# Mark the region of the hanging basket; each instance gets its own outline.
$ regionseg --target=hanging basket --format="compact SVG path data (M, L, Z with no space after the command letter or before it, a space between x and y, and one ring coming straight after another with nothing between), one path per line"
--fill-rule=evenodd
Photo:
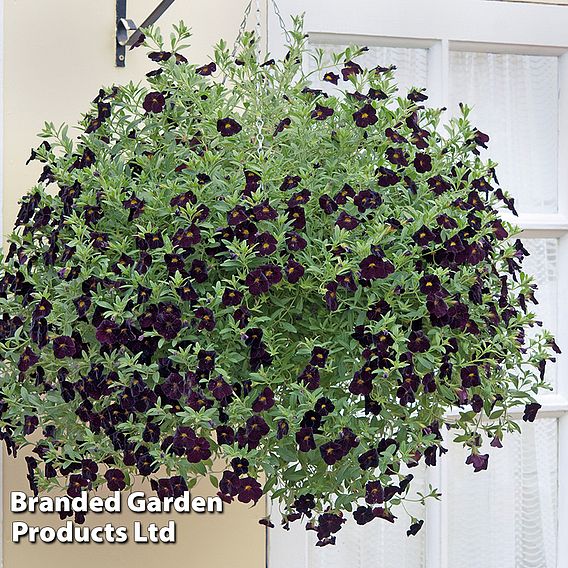
M213 62L191 65L180 52L190 34L182 24L167 48L158 32L148 33L149 57L158 67L148 74L148 86L127 85L100 91L74 140L65 128L45 127L42 144L31 156L44 165L39 182L23 199L0 278L1 434L9 451L25 450L31 488L36 492L64 485L70 497L105 486L114 491L128 489L138 477L148 478L160 497L179 495L207 476L226 502L257 503L265 493L278 500L286 523L304 517L321 545L332 543L350 511L359 525L378 518L393 521L413 479L407 469L424 462L432 467L443 452L442 430L469 448L468 462L479 472L489 465L485 444L499 446L504 433L518 429L507 410L525 405L524 419L533 421L539 406L533 397L544 384L544 366L557 348L551 335L541 330L526 305L534 300L534 283L520 268L526 251L499 213L503 206L514 211L513 200L499 188L493 165L479 157L489 138L469 123L467 108L441 128L442 110L426 107L423 90L398 93L393 67L361 68L356 59L365 49L346 49L325 66L322 53L308 54L300 21L296 19L286 58L259 62L257 36L243 33L234 58L222 41L216 48ZM313 78L326 82L328 93L309 87ZM449 425L444 414L457 406L460 416ZM307 77L302 70L308 56L317 70ZM411 517L409 534L415 534L423 523Z

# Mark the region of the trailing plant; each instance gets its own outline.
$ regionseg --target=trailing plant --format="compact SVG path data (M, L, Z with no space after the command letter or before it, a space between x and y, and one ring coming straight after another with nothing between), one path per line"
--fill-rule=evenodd
M45 125L42 145L30 156L44 165L37 185L23 199L0 276L1 436L11 454L27 447L28 479L34 492L63 486L71 497L106 484L110 490L127 490L138 477L147 477L160 497L176 496L207 475L225 501L257 502L265 493L280 501L285 524L306 516L321 545L332 543L350 511L359 525L381 518L391 522L408 493L412 467L424 462L433 467L444 450L442 430L470 449L467 462L480 472L489 464L483 443L499 446L505 433L520 429L508 412L521 404L532 422L539 407L534 397L545 385L544 369L557 345L528 308L536 287L520 266L528 251L514 237L517 229L500 218L503 206L515 211L513 201L498 185L493 163L479 157L489 138L470 124L466 105L458 117L445 122L442 110L425 106L423 90L398 93L393 67L362 68L356 61L364 49L348 48L325 66L323 52L308 53L301 21L296 19L285 59L259 61L257 37L245 32L233 57L224 41L217 45L212 62L194 66L180 53L191 33L181 23L167 46L157 30L148 32L149 58L158 64L145 84L101 89L74 138L66 126ZM309 86L315 77L329 84L328 93ZM314 57L316 72L304 72L306 57ZM423 522L412 518L409 534L415 534ZM433 487L418 500L439 496ZM457 408L457 419L446 419L449 410Z

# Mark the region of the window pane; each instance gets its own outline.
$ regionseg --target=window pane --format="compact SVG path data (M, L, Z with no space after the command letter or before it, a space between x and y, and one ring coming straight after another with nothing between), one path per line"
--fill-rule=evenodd
M502 449L491 448L488 471L476 473L464 463L468 453L457 444L450 443L450 450L446 457L448 461L448 486L444 497L448 507L448 540L449 566L467 568L556 568L557 474L557 419L538 419L533 424L523 423L523 435L510 435L505 438Z
M364 67L373 68L379 65L386 67L390 65L396 65L395 78L400 91L403 95L412 87L426 87L428 75L428 50L419 48L378 47L374 46L357 58L357 63ZM314 49L321 48L328 55L345 49L347 45L313 43L309 45ZM331 83L321 81L321 77L314 76L313 87L321 88L332 94L334 87ZM306 69L312 72L315 68L315 62L311 58ZM331 58L325 58L324 63L329 64ZM324 75L326 68L320 75Z
M558 268L557 264L558 244L557 239L523 239L523 243L530 254L526 259L524 265L525 271L534 277L538 287L535 295L539 305L528 303L529 309L537 314L539 320L543 321L544 327L556 335L557 327L558 284L557 280ZM555 363L546 366L546 380L556 387L557 375ZM529 329L529 335L538 331Z
M491 136L487 155L499 163L497 174L502 187L515 197L519 212L530 213L553 213L557 211L558 117L558 61L557 57L463 52L450 52L450 98L452 112L456 112L460 101L474 107L471 116L474 125Z

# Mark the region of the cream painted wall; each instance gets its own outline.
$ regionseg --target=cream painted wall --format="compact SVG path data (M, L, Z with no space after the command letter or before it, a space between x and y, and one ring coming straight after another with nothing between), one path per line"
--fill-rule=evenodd
M35 136L46 120L74 124L96 94L100 86L142 79L150 64L141 49L128 53L126 69L114 68L114 34L115 0L4 0L4 205L3 209L4 233L10 232L17 210L17 201L37 180L39 169L36 165L24 167L31 148L39 143ZM231 506L220 516L177 515L178 541L176 545L68 545L54 544L16 545L11 543L11 523L14 518L8 508L10 490L27 490L24 463L5 457L3 476L4 514L4 568L25 568L33 566L48 568L133 567L144 568L179 565L203 568L261 568L264 564L264 528L257 523L264 511L262 502L254 509L236 504ZM194 45L188 52L189 59L206 63L214 42L223 37L230 41L235 37L247 0L177 0L159 22L163 30L182 19L195 30ZM158 0L129 0L129 17L140 23L157 4ZM93 515L89 522L98 525L111 521L119 525L131 525L133 517L132 513L123 517ZM46 518L37 514L28 517L30 523L46 524ZM160 522L163 517L145 515L142 520ZM213 492L210 486L202 486L197 494Z

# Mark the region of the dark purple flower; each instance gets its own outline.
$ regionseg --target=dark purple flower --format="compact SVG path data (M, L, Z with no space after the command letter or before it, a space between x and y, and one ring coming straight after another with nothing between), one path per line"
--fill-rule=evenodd
M210 444L205 438L201 437L196 437L192 439L190 446L187 450L186 455L187 460L191 463L198 463L211 457Z
M338 205L329 195L325 194L319 198L319 203L320 207L325 213L329 215L338 210Z
M340 286L354 293L357 289L357 285L354 276L352 272L347 272L349 273L339 275L336 277L336 281Z
M362 213L370 209L376 209L382 203L382 199L378 193L374 191L367 189L359 192L353 199L354 203L358 208L359 212Z
M248 215L246 210L242 205L238 205L227 214L227 220L228 224L233 226L244 222L248 220Z
M239 476L234 472L229 470L225 470L223 474L222 478L219 483L219 488L221 493L228 496L233 497L238 494L241 483Z
M343 211L339 215L336 221L336 225L343 229L352 230L356 228L360 224L359 220L355 217L350 215Z
M460 373L461 379L461 383L463 388L467 388L479 386L481 385L481 379L480 381L479 371L477 366L468 366L461 369Z
M106 471L104 476L107 482L108 489L111 491L120 491L125 489L126 485L125 478L125 474L121 470L117 469L110 469Z
M335 408L335 407L331 400L325 397L321 397L316 403L314 407L315 412L320 416L324 417L330 414Z
M279 440L283 439L284 437L288 435L289 431L289 425L287 421L283 419L282 419L278 421L277 425L277 429L276 438Z
M389 147L386 151L386 156L389 162L395 165L406 166L408 165L407 157L405 152L402 148L398 148Z
M301 181L301 177L299 176L287 175L284 179L280 187L281 190L288 190L296 188L300 183Z
M451 189L451 185L440 176L434 176L428 180L428 185L435 195L440 195Z
M319 387L320 383L320 374L318 368L310 364L308 364L304 369L298 378L305 385L307 389L312 391Z
M172 304L159 304L154 324L154 329L164 338L170 340L175 338L182 328L181 313L177 307Z
M245 283L248 288L250 293L254 296L258 296L269 291L270 284L263 272L260 268L256 268L249 273L245 279Z
M153 422L149 421L146 425L142 436L143 440L148 443L158 443L160 439L160 428L158 424Z
M216 322L214 314L212 310L208 308L200 307L195 312L195 317L199 320L197 328L199 330L204 330L211 331L215 328Z
M208 268L206 262L202 260L198 259L193 259L190 269L190 276L198 283L202 283L206 281L208 277Z
M305 189L295 193L288 199L287 204L289 208L296 207L296 206L305 205L309 200L311 196L311 192Z
M410 528L406 531L407 536L414 536L419 532L425 522L422 520L420 520L410 525Z
M420 278L419 285L420 291L430 297L431 296L437 294L441 289L441 284L438 276L434 275L430 275L426 274Z
M333 83L331 84L337 85L340 77L336 74L332 72L328 72L323 76L323 81Z
M345 184L342 188L336 195L334 198L334 202L338 205L345 205L349 198L353 198L355 196L355 192L353 188L349 185Z
M337 297L337 292L338 286L337 282L331 282L326 285L325 301L329 311L334 311L338 309L339 305Z
M240 480L239 487L238 496L238 500L243 503L249 503L252 501L255 505L263 494L261 485L256 480L251 477L247 477Z
M165 98L163 94L159 92L149 92L146 96L143 102L143 108L149 113L159 113L163 111L165 104Z
M233 470L238 476L248 474L249 466L249 461L245 458L236 457L231 460L230 464Z
M270 430L265 420L261 416L255 415L246 420L246 430L247 436L249 440L260 440L264 436L268 434Z
M478 472L487 469L488 464L489 456L488 454L475 454L473 453L467 458L465 463L474 467L474 472Z
M381 504L384 500L384 494L382 486L380 481L369 481L366 485L366 492L365 501L370 504Z
M59 359L62 359L66 357L73 357L77 351L75 340L71 337L67 336L61 336L54 339L53 344L53 349L55 357Z
M354 519L358 525L363 525L367 524L371 522L376 518L372 508L364 506L358 506L353 515Z
M221 375L216 378L214 378L209 381L208 386L209 390L214 397L216 399L220 401L229 397L232 395L233 391L232 387L225 381Z
M316 449L316 444L313 437L313 432L311 428L307 427L303 427L296 433L295 437L300 451L305 452Z
M96 333L96 339L102 344L112 345L116 343L117 339L117 335L118 325L113 321L108 319L104 319L97 328Z
M211 62L207 64L199 67L195 70L198 75L204 76L208 76L215 72L217 69L215 62Z
M278 242L274 236L267 232L257 234L256 241L256 248L258 256L268 256L275 252L277 247Z
M387 187L395 185L399 182L401 178L397 173L390 169L383 166L380 166L378 170L377 182L379 186L383 187Z
M291 119L289 117L285 117L287 118L282 119L277 125L274 132L274 136L284 131L285 129L290 127L291 123Z
M367 127L376 123L378 119L375 108L370 104L365 104L361 109L353 113L353 118L357 126L363 128Z
M415 243L421 246L426 246L430 243L438 240L438 235L424 225L418 230L414 233L413 237L412 237Z
M395 271L394 265L388 260L372 254L368 256L360 262L361 276L364 280L369 280L382 279L387 277Z
M317 346L313 348L311 355L310 364L319 367L324 367L326 363L327 359L329 355L329 350L321 347Z
M218 445L219 444L233 445L235 439L235 435L233 430L230 426L222 425L216 428L216 433Z
M224 292L222 298L222 303L224 307L233 306L239 306L243 298L243 294L239 291L231 288L227 288Z
M185 208L189 204L194 204L198 201L195 195L192 191L188 191L183 193L176 196L170 200L170 205L173 207Z
M353 394L357 395L366 396L370 394L372 390L372 377L364 374L359 371L357 371L349 385L348 390Z
M52 310L52 305L47 299L43 298L39 302L34 309L32 316L32 321L36 321L40 319L45 318L50 314Z
M327 465L333 465L344 457L343 447L341 443L337 441L330 441L320 446L320 451L322 458Z
M412 331L409 337L408 344L408 350L413 353L420 353L428 351L430 347L430 343L428 337L421 331Z
M26 415L24 417L23 434L26 435L32 434L36 429L38 427L39 423L38 417L33 415Z
M152 52L148 54L148 58L155 62L163 62L168 60L171 58L172 54L171 52L161 51L157 52Z
M67 491L67 495L73 498L79 497L83 491L89 486L89 480L85 479L81 474L74 474L69 476Z
M270 285L278 284L282 279L282 271L280 267L274 264L265 264L258 267L262 271L264 275L267 279Z
M286 242L287 246L290 251L296 251L303 250L307 245L307 241L298 233L294 231L289 231L291 232L286 233Z
M367 318L372 321L378 321L387 314L390 310L390 305L384 300L379 300L379 301L370 306L366 313Z
M294 206L296 207L291 207L287 210L287 214L289 221L291 221L293 227L298 231L303 230L306 225L305 210L300 206Z
M430 171L432 167L431 159L429 155L422 153L417 153L413 161L413 163L415 168L418 173L424 173Z
M298 282L303 276L305 271L304 267L301 264L290 257L287 262L285 270L286 272L286 277L289 283L293 284Z
M523 416L523 420L527 422L534 422L536 418L538 412L542 406L541 404L534 402L526 405L524 411Z
M270 387L265 387L261 393L257 397L252 404L252 408L254 412L260 412L268 410L273 407L275 403L274 398L274 393Z
M122 202L125 209L127 209L130 211L128 220L131 221L141 216L145 208L145 202L139 198L133 193L130 197Z
M361 74L363 71L362 67L358 64L350 60L345 63L345 67L341 71L342 77L343 75L343 80L347 81L351 77L355 75Z
M184 229L179 229L176 233L173 238L173 244L185 250L189 250L195 245L201 242L201 235L199 227L195 224L191 224L188 228Z
M326 119L334 114L334 110L332 108L323 106L317 103L315 110L313 110L310 117L321 121Z
M379 465L379 456L377 451L374 447L359 456L358 460L360 467L364 470L377 468Z
M422 379L422 384L425 392L430 393L435 392L437 387L436 382L433 375L430 373L425 374Z
M256 205L252 208L252 212L254 217L257 221L266 220L272 220L276 219L278 215L276 210L269 204L268 200L266 200L261 203Z
M177 288L176 291L179 296L181 300L189 302L192 304L196 303L198 301L199 297L197 293L189 281L186 281L183 285Z
M39 360L39 356L32 351L30 347L26 347L20 356L18 363L18 368L21 372L25 372L32 366L36 364Z
M226 118L217 120L217 129L220 134L224 137L228 137L237 134L242 130L242 126L235 120L231 118Z

